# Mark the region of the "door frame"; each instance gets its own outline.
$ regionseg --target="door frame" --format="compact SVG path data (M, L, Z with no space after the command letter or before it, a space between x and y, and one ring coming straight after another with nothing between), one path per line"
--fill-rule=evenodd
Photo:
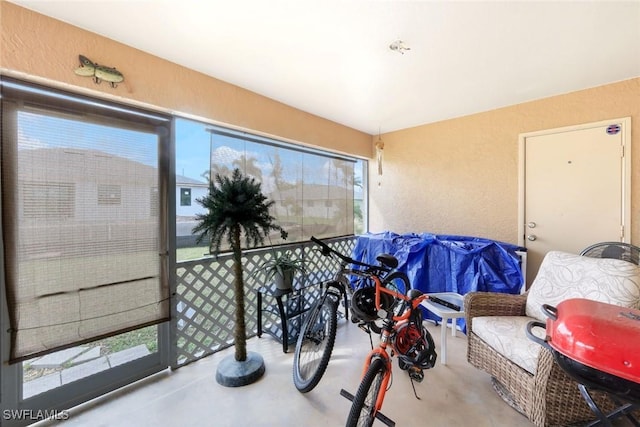
M171 343L175 342L175 329L171 328L170 321L165 321L157 324L157 351L139 358L26 398L23 395L24 374L22 362L9 364L10 354L10 321L5 279L3 221L0 216L0 300L0 355L2 363L0 363L0 426L13 427L22 427L38 421L49 420L54 417L65 419L69 417L68 410L95 398L101 398L110 392L118 390L137 381L168 370L171 363ZM160 210L159 232L161 247L158 248L161 256L167 254L165 262L161 263L160 274L165 276L170 286L170 294L175 294L175 251L168 248L175 248L175 175L174 118L163 113L152 113L159 122L154 127L158 137L158 175L159 206L169 206L164 212ZM3 93L4 99L0 100L0 109L4 115L0 121L5 125L2 132L17 132L16 128L11 127L16 121L6 119L15 114L19 108L4 101L8 98ZM74 94L77 103L96 102L94 98L86 99L81 95ZM110 108L120 109L122 104L115 104L110 101L103 101ZM2 191L0 187L0 210L2 207ZM137 107L124 106L133 111L138 111ZM30 81L19 84L31 85ZM46 91L57 91L46 87ZM173 312L175 304L170 304Z
M622 242L630 243L631 227L630 221L631 219L631 117L619 118L563 127L519 134L519 153L518 176L518 244L526 248L525 231L525 196L526 184L525 179L526 157L526 142L527 138L564 132L568 132L613 124L620 124L621 128L622 148L623 152L622 161L622 204L621 208L622 226Z

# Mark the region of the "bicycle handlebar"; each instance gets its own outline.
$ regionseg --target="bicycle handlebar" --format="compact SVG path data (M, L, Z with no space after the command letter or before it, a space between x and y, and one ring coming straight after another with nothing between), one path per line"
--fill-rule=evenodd
M380 265L376 266L359 261L353 259L345 255L344 255L328 246L327 244L313 236L309 239L322 247L321 253L325 256L329 256L330 254L334 254L344 262L364 267L371 269L381 270L387 272L392 270L384 266Z

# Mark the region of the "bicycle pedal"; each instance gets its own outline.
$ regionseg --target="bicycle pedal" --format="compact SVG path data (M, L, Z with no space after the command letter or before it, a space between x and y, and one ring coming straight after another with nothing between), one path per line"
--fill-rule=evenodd
M367 333L370 333L370 330L367 324L365 323L359 323L358 326L360 329Z
M410 367L408 371L410 378L415 381L419 383L423 381L424 377L424 373L422 369L414 367Z

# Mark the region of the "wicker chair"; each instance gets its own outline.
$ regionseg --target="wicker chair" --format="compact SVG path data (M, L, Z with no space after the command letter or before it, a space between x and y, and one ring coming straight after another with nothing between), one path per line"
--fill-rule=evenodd
M594 414L581 396L576 383L556 363L551 352L527 339L523 326L530 320L546 320L540 309L543 302L554 305L567 298L588 298L619 305L640 308L640 267L622 260L590 258L554 251L547 254L533 283L527 293L520 295L497 293L473 292L466 295L464 301L468 343L467 358L470 364L491 374L494 388L503 399L537 426L566 426L594 419ZM594 401L604 411L613 410L616 406L605 393L594 392ZM526 353L532 358L523 362L521 355L515 356L514 351ZM517 325L509 332L504 325Z

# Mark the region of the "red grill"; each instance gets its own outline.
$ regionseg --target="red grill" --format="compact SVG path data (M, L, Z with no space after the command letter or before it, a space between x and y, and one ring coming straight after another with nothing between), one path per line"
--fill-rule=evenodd
M582 395L603 425L610 425L609 419L624 415L638 425L630 412L640 408L640 311L632 309L585 299L570 299L559 303L557 307L543 305L543 311L548 318L546 324L541 322L530 322L527 328L527 334L529 338L551 350L556 361L565 372L578 382ZM606 392L624 403L613 413L606 415L601 412L589 395L588 388ZM542 340L531 334L534 327L546 328L546 338Z

